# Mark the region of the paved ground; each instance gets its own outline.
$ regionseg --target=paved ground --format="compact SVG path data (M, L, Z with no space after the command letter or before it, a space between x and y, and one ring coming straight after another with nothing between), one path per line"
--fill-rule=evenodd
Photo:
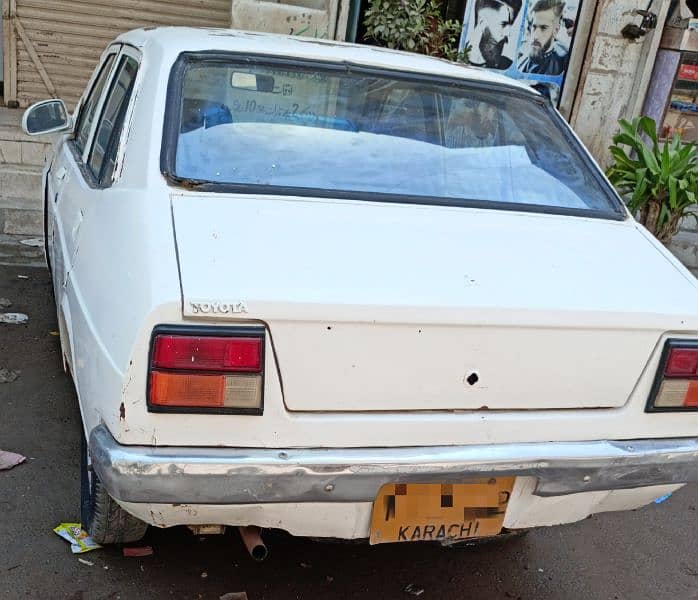
M665 503L634 512L603 514L573 525L534 531L524 539L467 550L445 550L428 545L377 546L320 543L278 535L270 538L271 556L265 563L252 563L235 534L201 540L183 529L149 531L147 542L153 546L156 555L146 558L123 558L117 548L103 549L82 556L95 564L83 565L69 551L69 546L50 531L58 522L78 519L78 478L79 414L69 380L62 373L58 352L58 339L50 334L56 327L47 270L0 267L0 295L14 301L12 309L30 314L28 326L0 325L0 366L23 371L16 382L0 385L0 448L20 452L29 457L27 464L0 473L0 598L82 599L181 598L217 599L225 592L246 591L251 599L413 598L403 589L410 584L424 589L421 599L698 599L697 486L685 488Z

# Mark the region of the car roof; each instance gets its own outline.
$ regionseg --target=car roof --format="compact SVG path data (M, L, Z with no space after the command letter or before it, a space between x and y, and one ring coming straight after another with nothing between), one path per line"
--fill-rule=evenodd
M377 47L304 37L225 29L174 27L158 27L133 30L120 35L116 40L134 46L147 52L149 47L157 45L164 55L213 50L246 53L355 64L411 72L439 75L467 80L494 83L528 91L535 95L539 94L527 85L502 75L483 69L423 55Z

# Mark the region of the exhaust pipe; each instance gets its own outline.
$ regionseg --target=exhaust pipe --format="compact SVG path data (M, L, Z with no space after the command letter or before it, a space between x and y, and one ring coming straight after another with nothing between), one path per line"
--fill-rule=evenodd
M266 559L268 555L268 550L264 542L261 537L259 528L255 526L240 526L238 529L242 540L252 558L257 561L262 561Z

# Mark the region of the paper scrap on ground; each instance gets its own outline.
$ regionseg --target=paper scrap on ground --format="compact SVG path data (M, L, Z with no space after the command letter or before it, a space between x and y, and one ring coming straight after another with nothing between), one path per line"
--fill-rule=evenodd
M404 591L414 596L420 596L424 593L425 589L421 587L414 584L409 584L405 587Z
M12 302L7 298L0 298L0 309L5 309L11 306Z
M29 319L27 315L23 313L0 313L0 323L15 324L19 324L26 323Z
M4 368L0 368L0 383L10 383L16 380L19 376L21 372L10 369Z
M92 540L86 532L81 527L80 523L62 523L52 530L62 538L71 543L71 551L75 554L82 553L101 548L101 546Z
M122 550L123 556L128 557L141 557L150 556L154 553L152 547L148 546L144 546L140 547L124 547Z
M19 464L24 463L27 458L19 454L7 451L0 450L0 470L5 470L10 469Z
M218 600L248 600L248 595L244 592L232 592L226 593L220 596Z
M668 492L670 493L665 494L654 500L655 505L656 504L660 504L669 499L673 494L673 492Z
M28 239L24 239L20 240L20 244L22 244L26 246L37 247L43 247L44 244L43 239L37 238L30 238Z

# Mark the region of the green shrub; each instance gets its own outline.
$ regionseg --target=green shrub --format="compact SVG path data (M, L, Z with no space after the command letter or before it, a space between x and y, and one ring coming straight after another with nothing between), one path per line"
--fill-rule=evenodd
M698 194L698 146L692 143L684 143L676 136L660 145L657 138L655 121L648 117L640 117L630 122L623 120L619 121L620 132L614 136L610 149L614 162L606 173L609 179L625 199L629 208L643 225L664 244L668 244L677 231L682 217L691 216L698 220L698 216L694 210ZM631 152L627 152L622 146L626 146Z
M365 14L364 23L367 29L366 37L386 47L439 57L454 61L467 62L467 52L458 52L458 44L462 25L457 20L445 20L442 16L438 0L370 0L368 8Z

